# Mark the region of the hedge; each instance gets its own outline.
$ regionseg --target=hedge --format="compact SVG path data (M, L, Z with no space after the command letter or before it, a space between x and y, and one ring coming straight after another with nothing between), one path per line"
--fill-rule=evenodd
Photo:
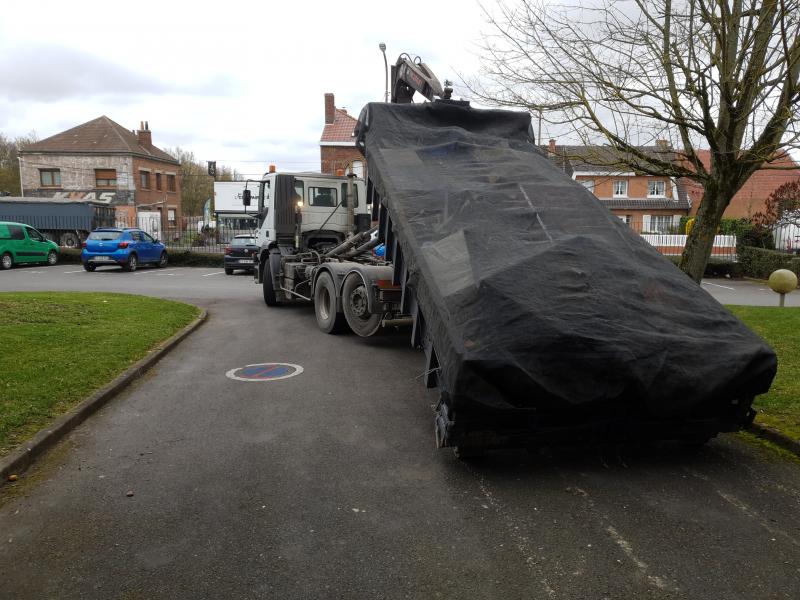
M738 261L741 266L743 275L761 279L767 279L771 273L778 269L788 269L792 271L796 274L800 275L800 258L779 251L753 247L743 247L738 250Z
M204 253L183 251L168 251L168 258L169 266L189 266L200 267L223 268L223 254ZM59 262L66 264L81 264L81 249L74 249L62 248L60 253Z
M725 277L738 278L744 275L740 263L730 262L720 262L710 261L706 266L706 267L703 277L708 278L720 278ZM679 265L681 257L679 256L670 256L666 257L677 266Z

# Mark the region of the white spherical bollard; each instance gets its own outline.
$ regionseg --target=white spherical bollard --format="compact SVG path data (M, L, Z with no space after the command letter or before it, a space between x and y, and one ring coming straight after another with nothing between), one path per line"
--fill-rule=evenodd
M798 279L795 273L787 269L778 269L771 274L768 281L768 284L772 290L780 295L779 306L784 307L785 294L789 293L796 289L798 284Z

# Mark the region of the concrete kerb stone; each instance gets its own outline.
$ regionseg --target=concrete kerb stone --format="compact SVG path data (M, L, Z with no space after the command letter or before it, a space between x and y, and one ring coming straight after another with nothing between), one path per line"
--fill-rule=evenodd
M203 309L201 314L187 326L152 350L150 354L127 369L111 382L97 391L64 414L49 426L41 430L19 448L4 458L0 458L0 485L6 483L10 474L18 475L30 466L34 460L56 444L101 407L121 392L150 369L162 358L204 322L209 314Z
M772 428L754 422L746 429L755 435L773 443L782 448L800 456L800 442Z

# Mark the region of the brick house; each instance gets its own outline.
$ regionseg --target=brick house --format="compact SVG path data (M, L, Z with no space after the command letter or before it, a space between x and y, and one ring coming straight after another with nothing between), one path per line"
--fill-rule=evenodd
M743 218L748 219L758 212L763 212L767 198L779 187L786 183L800 179L800 166L787 155L773 163L778 169L762 169L755 172L734 197L723 214L723 218ZM685 187L692 206L690 214L695 215L703 196L703 189L702 185L694 181L682 179L681 184ZM706 150L699 150L697 154L704 166L710 169L710 152Z
M115 207L119 222L135 224L139 210L160 213L162 227L172 227L181 221L180 163L170 155L153 145L151 130L146 122L141 123L138 131L130 131L105 116L93 120L24 147L19 154L22 196L34 197L68 198L103 202Z
M617 152L606 146L559 146L552 138L548 145L540 147L559 168L588 189L614 214L636 231L642 233L676 233L681 217L688 215L690 210L690 201L684 186L673 178L662 176L652 176L623 165ZM666 143L662 142L654 146L640 147L640 150L671 162L675 161L675 154Z
M357 123L357 119L348 114L345 109L335 108L334 93L325 93L324 98L324 115L325 119L323 131L320 140L321 172L327 174L335 174L340 169L348 171L348 167L352 164L353 172L359 177L364 177L364 158L360 151L356 148L354 132Z

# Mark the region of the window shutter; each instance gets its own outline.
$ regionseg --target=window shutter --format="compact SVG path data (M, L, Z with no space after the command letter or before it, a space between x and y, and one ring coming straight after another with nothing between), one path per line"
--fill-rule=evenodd
M650 231L651 221L651 215L645 214L642 217L642 232L648 232Z

